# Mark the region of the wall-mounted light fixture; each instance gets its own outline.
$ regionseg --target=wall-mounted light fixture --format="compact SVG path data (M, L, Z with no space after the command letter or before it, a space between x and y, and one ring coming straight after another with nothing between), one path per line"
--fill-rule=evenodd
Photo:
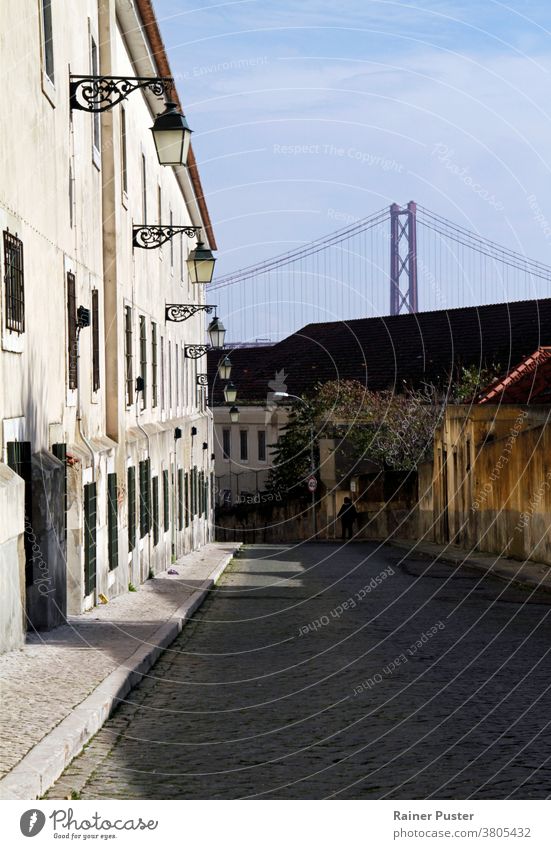
M190 252L187 262L188 271L190 276L191 282L197 284L209 284L212 279L216 261L210 249L204 245L203 241L198 241L196 248Z
M216 305L186 304L167 304L165 307L165 321L180 322L187 320L200 311L204 311L209 314L213 312L216 308Z
M230 421L233 423L238 423L239 419L239 409L238 407L234 405L229 409Z
M129 94L138 89L148 89L156 96L165 98L165 111L157 116L151 129L160 165L186 165L190 142L191 131L182 112L178 111L177 104L167 99L174 86L174 80L170 77L132 77L85 75L70 75L70 110L80 110L92 113L108 111L127 98Z
M132 242L134 248L152 249L158 248L178 234L183 233L190 238L194 238L200 229L199 227L184 225L151 225L141 224L139 225L133 225L132 234Z
M237 387L232 383L234 382L229 382L224 388L224 398L226 402L232 404L236 401L237 397Z
M226 356L219 364L218 369L218 374L221 380L226 381L230 379L232 364L230 358Z

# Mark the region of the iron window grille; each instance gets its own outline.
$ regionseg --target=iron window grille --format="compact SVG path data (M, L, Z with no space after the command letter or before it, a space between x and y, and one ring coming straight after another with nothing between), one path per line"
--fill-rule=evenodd
M23 333L25 329L24 275L23 264L23 244L21 240L6 230L3 234L4 250L5 302L6 329L17 333Z
M142 408L146 408L147 398L147 344L146 321L145 316L140 316L140 374L143 380L142 401Z
M185 526L188 527L190 523L190 506L189 491L190 487L189 474L187 471L185 474L185 485L184 489L185 497Z
M150 474L150 461L148 459L144 461L140 461L139 466L140 498L140 537L146 536L151 529L151 497Z
M248 460L248 430L240 430L240 458L243 462Z
M97 392L100 387L100 351L99 328L99 294L97 289L92 290L92 384L93 392Z
M76 284L75 275L71 272L67 272L67 334L68 356L68 385L69 389L74 390L78 388L78 368L77 347L78 343L77 336L77 317L76 294Z
M163 526L164 532L168 531L170 527L169 491L169 474L168 470L163 470Z
M185 495L184 484L184 474L183 469L178 469L178 530L183 530L184 524ZM187 475L185 486L187 490Z
M118 512L117 489L117 473L110 473L107 478L108 510L108 563L110 571L118 566Z
M153 543L155 547L158 544L160 536L159 519L159 480L157 475L152 478L152 508L153 530Z
M132 317L132 308L128 306L125 309L125 364L126 386L126 400L127 406L132 405L134 397L133 370L133 340Z
M127 486L128 508L128 543L129 551L133 550L135 546L136 534L136 484L135 467L129 467L127 471Z
M153 321L151 324L151 349L152 353L151 366L151 399L152 407L156 407L158 402L158 353L157 330L157 324Z

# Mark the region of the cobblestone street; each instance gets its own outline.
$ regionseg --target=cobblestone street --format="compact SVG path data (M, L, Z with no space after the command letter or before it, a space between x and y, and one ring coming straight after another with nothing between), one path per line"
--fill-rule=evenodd
M248 546L241 551L203 607L143 681L48 793L48 798L267 798L545 798L551 791L551 662L551 594L509 588L506 583L467 569L433 562L426 558L404 560L404 552L367 543L340 546L320 543L297 546Z

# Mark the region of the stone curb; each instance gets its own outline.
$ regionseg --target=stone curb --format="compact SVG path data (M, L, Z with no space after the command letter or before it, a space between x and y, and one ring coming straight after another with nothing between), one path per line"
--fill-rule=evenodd
M118 705L151 668L162 653L179 635L186 622L201 605L242 544L235 542L234 549L226 554L204 582L169 619L154 632L147 644L139 648L122 664L114 670L66 717L26 754L16 766L0 780L0 800L30 800L42 797L55 782L70 763L81 751L84 745L96 734Z
M482 571L508 583L512 583L525 588L537 588L546 592L551 592L551 571L543 564L532 562L512 561L508 559L487 555L483 558L471 555L465 550L452 549L432 543L425 545L416 541L397 539L385 541L389 546L434 558L455 565L462 565Z

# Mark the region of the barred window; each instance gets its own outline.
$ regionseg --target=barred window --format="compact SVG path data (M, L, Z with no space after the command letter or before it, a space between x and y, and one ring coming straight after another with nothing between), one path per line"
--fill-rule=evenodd
M24 294L23 249L23 244L21 240L6 230L4 234L4 263L6 328L17 333L23 333L25 329L24 316L25 311Z
M75 276L72 272L67 272L67 335L68 363L68 385L69 389L73 390L77 389L78 384L77 329L76 285Z
M223 429L222 436L223 434L223 455L224 459L229 459L231 452L231 433L230 429Z
M100 387L100 355L99 332L99 298L98 289L92 290L92 372L93 392L97 392Z
M142 408L145 408L147 403L147 343L146 320L145 316L140 316L140 373L143 381L142 402Z
M158 399L158 359L157 326L156 322L151 322L151 347L152 351L151 364L151 399L152 407L156 407Z
M133 319L131 307L127 306L125 309L125 368L126 390L126 402L128 406L132 405L134 396L133 373L133 334L132 323Z

